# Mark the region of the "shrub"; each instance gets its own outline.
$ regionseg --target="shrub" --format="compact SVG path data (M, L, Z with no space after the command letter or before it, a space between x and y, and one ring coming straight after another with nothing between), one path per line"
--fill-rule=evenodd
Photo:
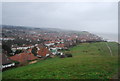
M16 61L12 61L16 64L20 64L20 62Z
M68 57L72 57L72 54L65 54L67 58Z
M67 56L63 55L60 55L60 58L65 58Z

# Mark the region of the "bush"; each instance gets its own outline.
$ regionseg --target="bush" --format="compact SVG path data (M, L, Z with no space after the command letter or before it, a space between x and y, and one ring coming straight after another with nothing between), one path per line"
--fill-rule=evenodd
M20 61L19 66L24 66L28 65L29 62L25 61L26 62L21 62Z
M16 54L22 53L24 51L20 50L16 50L15 53Z
M67 56L63 55L60 55L60 58L65 58Z
M72 57L72 54L64 54L68 57Z
M16 64L20 64L20 62L16 61L12 61Z
M33 56L37 56L37 48L35 46L32 50L32 53L35 55Z

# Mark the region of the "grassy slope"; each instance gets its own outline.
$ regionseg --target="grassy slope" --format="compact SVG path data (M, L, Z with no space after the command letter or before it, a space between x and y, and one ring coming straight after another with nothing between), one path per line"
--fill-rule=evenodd
M70 49L70 51L73 55L73 57L71 58L62 58L62 59L57 57L52 59L49 59L38 62L34 64L29 65L17 68L8 70L4 72L3 73L3 79L15 79L13 78L20 79L47 79L45 78L54 79L103 79L112 78L113 75L117 72L118 66L117 48L117 44L115 43L109 43L107 44L111 47L113 54L113 56L110 56L109 50L104 42L99 42L101 43L93 43L89 44L87 43L81 44Z

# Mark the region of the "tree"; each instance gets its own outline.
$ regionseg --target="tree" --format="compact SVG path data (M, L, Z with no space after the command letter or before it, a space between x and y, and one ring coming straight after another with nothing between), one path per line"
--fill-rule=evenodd
M3 48L6 52L7 50L8 55L10 53L12 53L12 51L10 47L8 45L4 44L2 46L2 50Z
M35 57L37 54L37 47L35 47L32 49L32 53L34 54Z
M16 50L15 53L16 54L22 53L22 50Z

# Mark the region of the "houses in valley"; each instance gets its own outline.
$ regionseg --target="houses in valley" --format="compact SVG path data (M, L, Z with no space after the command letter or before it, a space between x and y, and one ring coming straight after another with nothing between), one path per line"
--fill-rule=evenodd
M2 26L4 27L3 29L2 36L4 36L0 38L0 41L3 41L0 44L1 45L7 46L9 49L9 50L5 48L1 48L3 49L8 52L7 53L5 56L3 53L3 55L4 60L2 61L6 63L3 63L3 68L13 66L15 66L14 61L16 61L22 63L35 60L38 60L42 58L51 56L55 56L60 54L62 55L64 54L60 51L63 50L68 50L69 48L74 46L80 43L86 42L97 41L101 41L101 38L95 35L88 32L82 32L74 31L76 32L70 31L64 31L57 29L53 29L35 28L19 27L9 26ZM9 65L4 65L7 64ZM7 55L9 56L6 56Z

